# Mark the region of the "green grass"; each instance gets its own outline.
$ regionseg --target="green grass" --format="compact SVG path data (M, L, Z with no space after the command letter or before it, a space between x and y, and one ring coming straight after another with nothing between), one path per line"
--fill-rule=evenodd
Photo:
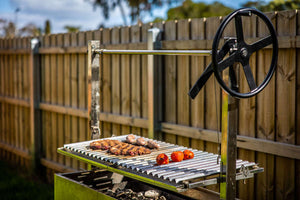
M54 192L53 185L45 183L39 178L23 171L12 167L6 163L0 160L0 200L24 200L28 199L33 200L45 200L54 198Z

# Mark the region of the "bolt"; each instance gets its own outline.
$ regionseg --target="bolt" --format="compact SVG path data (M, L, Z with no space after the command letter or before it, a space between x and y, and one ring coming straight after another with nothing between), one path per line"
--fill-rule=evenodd
M247 49L246 48L242 48L244 49L241 49L241 54L244 58L247 57L248 53Z

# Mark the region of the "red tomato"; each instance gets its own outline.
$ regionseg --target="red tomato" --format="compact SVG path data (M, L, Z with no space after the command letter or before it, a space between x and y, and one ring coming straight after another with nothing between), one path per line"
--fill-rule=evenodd
M184 156L183 152L179 151L176 151L172 153L171 156L172 161L177 162L179 162L183 160Z
M194 158L194 153L191 151L187 149L188 150L184 150L183 154L184 152L184 160L190 159Z
M161 154L160 154L156 157L156 161L158 165L168 164L169 163L169 159L167 155L163 153Z

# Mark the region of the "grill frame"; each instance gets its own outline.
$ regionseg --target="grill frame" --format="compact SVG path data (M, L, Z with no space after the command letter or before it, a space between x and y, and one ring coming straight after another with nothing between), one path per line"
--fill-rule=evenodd
M124 155L117 156L106 153L106 151L94 151L86 148L89 143L96 140L87 141L67 144L62 147L57 149L58 153L78 159L91 165L124 175L128 177L167 189L172 191L181 192L191 188L219 183L220 164L217 164L217 159L218 155L181 146L155 140L162 147L158 150L152 150L151 154L136 156L122 156ZM195 154L195 158L190 160L185 160L181 162L174 162L166 165L154 166L156 155L163 152L168 155L175 150L183 150L186 149L191 149ZM237 160L237 171L243 166L251 168L246 175L245 172L237 172L237 180L251 178L255 173L262 172L264 168L259 168L256 163L241 160ZM217 169L214 171L201 175L200 172L199 166L207 167L204 169ZM108 139L124 141L127 135L99 139L101 140ZM143 158L145 163L150 162L154 165L143 166L145 167L139 167L139 165L134 165L135 162L140 162ZM172 178L176 173L175 177L178 176L178 170L183 176L177 180ZM184 171L188 172L191 176L190 179ZM182 167L180 169L175 167ZM137 138L141 136L136 136Z

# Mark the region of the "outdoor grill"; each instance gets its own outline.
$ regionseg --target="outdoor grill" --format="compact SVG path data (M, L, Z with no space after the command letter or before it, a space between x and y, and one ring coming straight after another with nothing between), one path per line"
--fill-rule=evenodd
M155 140L161 147L157 150L152 150L151 154L135 156L126 156L120 155L118 156L110 154L105 151L101 150L94 151L89 148L90 141L68 144L58 150L62 154L73 157L86 162L92 165L112 171L138 180L165 188L173 191L182 192L187 189L201 186L205 186L218 183L218 176L216 177L220 172L220 160L217 154L210 153L194 149L189 149L194 152L195 157L193 159L170 163L166 165L156 165L156 156L161 153L164 153L168 155L175 151L183 151L189 148ZM237 175L237 179L252 178L254 173L262 172L264 170L258 167L257 163L240 160L236 160ZM123 135L104 139L109 139L125 141L127 135ZM209 177L214 177L210 179L206 179ZM140 136L136 136L137 139Z
M212 62L204 71L189 93L191 99L195 98L210 76L214 73L219 83L228 94L222 93L222 125L226 124L229 128L222 129L221 155L206 152L156 140L153 140L160 145L160 149L152 149L150 154L133 156L113 155L103 150L93 150L89 147L91 142L96 140L67 144L57 150L62 154L86 162L96 170L71 174L55 175L55 198L60 199L65 199L74 195L71 191L69 194L62 188L69 187L82 193L82 198L86 197L85 193L91 193L96 195L88 199L126 199L116 194L122 190L120 194L127 193L131 195L144 194L151 189L156 193L162 194L163 198L158 196L153 199L188 199L193 196L199 199L234 199L236 195L235 186L237 180L252 178L256 173L263 172L263 168L259 167L257 163L240 160L236 160L237 110L237 104L234 98L246 98L251 97L263 90L270 80L274 72L277 59L278 47L276 34L270 21L264 14L254 9L240 9L228 15L221 24L214 39L212 50L155 50L153 46L159 30L151 28L148 33L148 50L108 50L99 48L99 41L90 41L88 49L90 95L89 100L91 122L92 140L100 136L99 121L99 115L100 82L99 77L101 60L100 56L104 54L148 54L148 78L153 78L154 68L153 55L212 55ZM260 85L256 86L249 64L250 54L272 44L273 50L272 62L266 77ZM244 41L241 16L250 16L254 14L261 18L266 24L271 34L248 46ZM183 151L188 149L194 152L194 158L180 162L171 162L165 165L156 165L156 155L163 153L169 155L175 151ZM234 66L236 62L241 63L250 89L249 93L240 93L238 89ZM226 38L223 47L219 48L220 39L225 28L233 18L235 22L236 32L236 38ZM213 192L204 190L198 187L220 183L220 197ZM154 138L154 111L149 113L149 132L147 140ZM117 140L125 142L127 134L103 139ZM229 68L229 74L223 73L224 68ZM154 91L153 82L147 85ZM149 99L149 104L153 103L154 99ZM133 191L137 186L141 187L137 191ZM156 95L147 95L151 98Z

